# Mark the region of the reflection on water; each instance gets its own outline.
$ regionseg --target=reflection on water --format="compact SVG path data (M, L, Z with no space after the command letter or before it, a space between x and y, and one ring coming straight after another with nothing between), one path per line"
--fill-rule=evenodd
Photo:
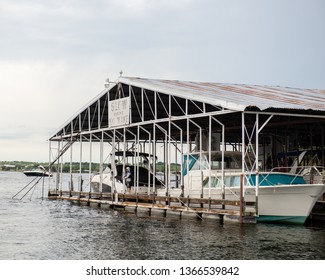
M325 259L325 225L296 226L276 225L269 224L245 225L226 223L222 225L219 221L206 219L202 221L193 217L189 217L180 219L178 215L168 215L165 219L159 211L149 217L147 212L138 211L137 215L130 208L125 211L83 206L64 201L52 201L45 199L41 199L41 184L35 192L30 200L28 195L22 200L13 200L12 196L31 180L20 173L6 172L0 172L0 259L174 259Z

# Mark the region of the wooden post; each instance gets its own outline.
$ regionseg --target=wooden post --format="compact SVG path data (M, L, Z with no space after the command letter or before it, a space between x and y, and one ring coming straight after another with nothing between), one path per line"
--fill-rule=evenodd
M243 221L243 177L244 179L243 174L241 174L240 177L240 222L242 225Z
M101 205L101 202L100 202L102 198L102 193L101 191L99 198L98 197L99 201L97 205L97 207L99 207L100 209Z

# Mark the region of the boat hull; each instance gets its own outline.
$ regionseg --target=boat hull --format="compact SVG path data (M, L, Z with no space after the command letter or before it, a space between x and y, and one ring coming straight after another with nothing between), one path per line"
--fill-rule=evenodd
M101 179L101 175L96 175L92 178L91 183L91 188L93 192L110 192L114 191L118 193L127 193L128 191L126 187L123 183L118 180L115 180L113 185L113 181L111 179L111 175L109 174L103 174L102 178ZM147 195L152 191L152 187L148 189L148 186L132 186L130 192L128 193L132 194ZM114 184L114 188L112 187Z
M29 171L25 171L24 174L29 177L52 177L52 174L51 174L47 172Z
M261 215L257 217L257 222L260 223L277 223L290 224L303 225L308 217L309 216L275 216Z

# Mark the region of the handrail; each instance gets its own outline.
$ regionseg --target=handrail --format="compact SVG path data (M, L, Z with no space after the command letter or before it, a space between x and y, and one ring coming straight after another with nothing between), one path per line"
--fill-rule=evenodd
M290 185L294 182L297 177L302 176L306 181L306 176L313 173L312 171L313 169L315 173L312 175L320 176L324 176L324 173L325 167L321 166L298 166L297 170L298 169L299 170L296 174L288 172L284 172L284 174L288 174L295 175L291 182L290 181ZM272 171L269 172L276 172L283 173L284 170L289 170L292 168L290 167L276 167L270 170ZM305 174L304 173L305 171L309 169L309 172ZM313 182L310 177L310 182L308 183L313 183ZM321 173L320 169L324 170ZM266 178L268 176L267 174ZM321 179L324 180L324 179L325 178Z
M250 184L249 176L252 175L263 175L260 182L259 181L259 185L264 182L268 182L268 185L272 186L271 182L268 179L268 177L275 173L282 174L294 175L293 179L290 181L289 185L293 185L293 184L298 177L303 177L305 181L307 180L306 176L312 175L309 181L310 185L316 182L313 180L315 176L321 176L322 178L322 182L325 183L325 167L319 166L303 166L303 168L302 166L297 174L295 174L287 172L283 172L283 170L288 169L290 169L290 167L278 167L274 168L270 171L261 172L257 174L256 172L246 172L244 173L245 181L245 186L249 185L250 186L255 186L254 184ZM220 178L221 174L211 174L211 178L214 177L217 181L221 182ZM232 192L231 187L231 186L226 185L224 181L224 187L225 187ZM234 174L230 173L226 175L232 176L239 175L239 170L238 173ZM308 170L309 169L310 169L308 173L309 174L302 174Z

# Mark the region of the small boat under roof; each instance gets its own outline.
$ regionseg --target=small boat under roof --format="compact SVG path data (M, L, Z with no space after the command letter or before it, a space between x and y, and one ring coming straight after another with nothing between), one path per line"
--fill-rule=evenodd
M132 186L130 192L132 194L138 193L139 194L149 194L153 191L153 187L158 188L162 187L163 183L155 175L152 169L153 165L157 159L157 157L147 153L131 151L117 151L114 153L110 154L109 164L101 174L100 173L94 176L91 181L91 187L93 192L110 192L114 191L118 193L126 193L125 172L124 170L129 167L131 175L131 180L130 185Z

